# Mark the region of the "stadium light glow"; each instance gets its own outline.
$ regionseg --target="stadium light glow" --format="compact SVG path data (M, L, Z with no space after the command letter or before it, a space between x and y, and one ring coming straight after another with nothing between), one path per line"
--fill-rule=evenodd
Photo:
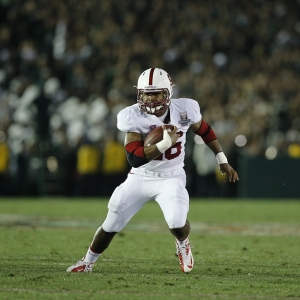
M235 144L239 147L242 147L246 145L247 141L247 139L245 135L240 135L236 136L235 140Z
M278 151L276 147L272 146L271 146L269 147L268 147L265 153L265 157L269 160L271 160L275 159L278 153Z
M200 136L196 135L194 137L194 141L197 145L201 145L205 143L204 142L202 138Z
M58 162L56 158L52 156L51 156L47 158L47 167L50 172L54 172L57 171L58 167Z

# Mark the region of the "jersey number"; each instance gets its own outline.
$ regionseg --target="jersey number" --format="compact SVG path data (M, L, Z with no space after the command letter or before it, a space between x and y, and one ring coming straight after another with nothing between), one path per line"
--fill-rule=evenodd
M163 153L157 157L156 156L155 160L162 160L163 158L163 154L167 160L171 160L179 156L180 155L182 146L181 147L181 142L178 142L173 145L173 146L168 149ZM183 132L176 132L181 135L180 136L180 138L183 134ZM175 150L172 150L173 149Z

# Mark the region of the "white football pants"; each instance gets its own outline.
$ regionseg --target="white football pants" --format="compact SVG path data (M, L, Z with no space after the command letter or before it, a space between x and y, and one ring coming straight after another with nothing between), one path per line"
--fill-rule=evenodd
M147 202L154 199L159 205L163 213L165 219L170 229L183 227L185 225L189 208L189 196L185 187L186 183L186 177L184 169L168 173L157 173L146 171L141 171L138 169L133 169L128 175L127 179L120 185L116 188L112 195L108 204L108 213L102 227L106 232L118 232L122 230L129 221L143 206Z

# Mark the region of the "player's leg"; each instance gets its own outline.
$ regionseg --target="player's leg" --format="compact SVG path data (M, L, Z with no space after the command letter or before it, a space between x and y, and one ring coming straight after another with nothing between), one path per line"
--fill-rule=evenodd
M188 220L186 220L186 222L184 226L179 228L170 228L170 232L174 235L177 240L182 241L186 239L189 235L190 231L190 224Z
M129 175L127 179L124 183L117 187L112 195L108 204L108 211L107 216L104 222L97 230L90 246L85 256L82 260L78 261L75 265L68 268L67 272L91 272L94 264L103 252L109 245L116 233L122 230L133 216L137 213L148 200L144 195L141 187L143 183L142 181L143 177L138 175ZM84 267L86 265L86 270Z
M174 177L166 179L161 180L159 188L158 195L154 200L159 204L162 211L165 219L169 227L172 234L179 240L183 240L187 238L189 234L190 230L190 225L187 220L187 216L189 209L189 196L187 191L185 187L185 176L174 176Z
M165 218L171 232L175 237L175 241L176 249L179 260L180 266L182 271L187 273L192 270L194 261L188 236L190 232L190 224L187 219L187 215L189 210L189 196L187 191L185 187L185 176L176 176L176 177L161 181L161 190L156 200L160 206Z

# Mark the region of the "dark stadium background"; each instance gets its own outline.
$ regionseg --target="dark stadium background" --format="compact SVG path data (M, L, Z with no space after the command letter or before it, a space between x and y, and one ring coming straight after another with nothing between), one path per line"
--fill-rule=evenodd
M123 135L116 129L116 114L124 107L136 102L135 84L140 73L150 67L160 67L168 72L176 85L174 89L175 97L189 97L199 101L204 118L212 125L232 165L240 173L240 183L231 185L217 172L215 159L193 135L188 136L186 164L187 184L191 197L300 197L299 181L300 149L300 1L271 1L265 0L241 1L178 1L144 0L110 1L88 0L82 1L0 0L0 196L108 196L118 184L124 180L129 169L123 148Z

